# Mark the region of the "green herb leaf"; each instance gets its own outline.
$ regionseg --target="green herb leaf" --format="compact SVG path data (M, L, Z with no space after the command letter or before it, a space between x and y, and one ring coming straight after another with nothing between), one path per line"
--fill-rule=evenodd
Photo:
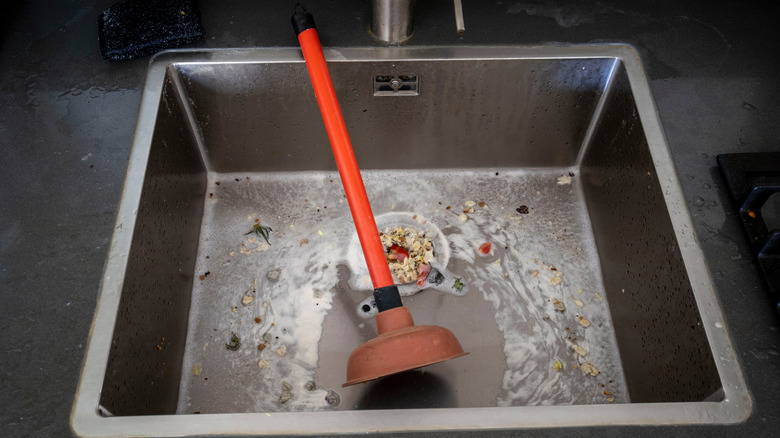
M254 233L261 237L263 237L266 242L270 245L269 239L270 233L273 230L269 227L265 227L259 224L254 224L253 228L248 232L244 234L247 235Z
M464 283L461 282L461 278L456 278L453 287L456 291L461 292L464 286Z
M228 344L226 344L226 348L233 351L238 350L241 344L239 339L237 335L233 332L231 332L232 336L231 337L231 342Z

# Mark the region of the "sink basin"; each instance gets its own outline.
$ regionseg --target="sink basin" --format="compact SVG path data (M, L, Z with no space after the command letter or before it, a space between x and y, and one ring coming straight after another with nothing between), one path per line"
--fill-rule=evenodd
M622 44L584 46L329 49L325 52L380 231L387 232L397 225L415 228L433 241L434 265L463 288L407 288L404 302L418 323L448 327L470 355L364 384L342 388L349 352L377 334L370 307L370 286L334 161L301 54L293 48L166 52L152 60L146 82L124 190L71 420L74 432L81 436L317 433L741 422L751 413L751 402L695 234L638 54ZM477 250L484 242L492 245L487 256Z

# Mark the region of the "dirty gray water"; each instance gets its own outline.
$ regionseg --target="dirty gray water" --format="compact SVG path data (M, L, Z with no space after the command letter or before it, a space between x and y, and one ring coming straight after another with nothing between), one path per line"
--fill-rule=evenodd
M469 291L463 296L427 289L403 299L418 324L439 324L453 331L471 355L425 368L409 377L427 379L435 394L404 394L408 398L427 398L428 403L409 402L378 407L449 407L627 403L628 398L591 229L577 175L568 180L569 169L501 170L363 171L364 181L376 217L423 218L443 234L447 247L436 250L450 272L461 276ZM377 335L373 319L364 319L354 310L370 295L360 253L354 249L354 229L338 175L330 172L290 172L254 174L212 174L208 184L177 413L264 412L375 408L376 393L389 390L381 381L344 388L346 358L355 347ZM252 230L255 224L271 228L267 241ZM489 255L478 254L482 243L493 245Z

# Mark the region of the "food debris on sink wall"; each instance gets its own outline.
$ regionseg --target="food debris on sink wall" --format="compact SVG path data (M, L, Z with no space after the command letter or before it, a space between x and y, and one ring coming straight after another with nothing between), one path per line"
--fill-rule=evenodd
M570 185L572 181L572 177L569 175L563 175L557 179L557 184L560 185Z

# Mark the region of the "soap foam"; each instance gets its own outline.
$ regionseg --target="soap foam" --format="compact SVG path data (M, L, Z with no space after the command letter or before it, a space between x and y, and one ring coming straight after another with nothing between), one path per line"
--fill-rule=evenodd
M362 293L369 298L372 288L338 179L334 174L300 173L254 175L250 182L244 175L212 174L209 186L215 198L207 199L196 273L211 271L207 280L195 281L184 370L199 363L203 370L197 377L186 373L181 382L179 413L292 411L329 409L324 397L331 388L305 389L304 385L315 378L324 318L342 293ZM436 244L437 257L447 260L446 268L460 275L494 307L497 326L503 337L506 365L497 406L604 403L603 383L620 403L628 399L584 202L577 200L577 179L571 185L557 186L557 171L503 171L500 179L485 171L452 170L419 172L379 171L362 172L379 223L388 218L417 216L445 238L445 245ZM268 250L241 254L238 250L255 220L273 229ZM339 264L350 267L349 290L337 290ZM234 331L244 345L237 351L227 351L224 345ZM596 377L583 375L578 366L591 361L602 373ZM470 200L485 201L462 221L463 203ZM494 245L491 256L477 256L476 248L486 241ZM283 404L279 402L283 381L292 387L290 400ZM566 345L572 338L588 352L581 358ZM256 297L250 306L242 306L241 297L254 286ZM262 353L256 348L266 331L274 336ZM576 320L580 312L593 323L588 329L579 326ZM522 203L532 206L531 214L518 214L514 209ZM555 312L551 300L563 301L567 311ZM279 269L279 277L273 282L266 274ZM261 358L269 363L264 370L256 365ZM279 346L286 346L285 357L276 353ZM564 368L557 372L552 365L559 360ZM586 304L581 310L574 304L575 298ZM252 319L260 314L263 319L259 325Z

